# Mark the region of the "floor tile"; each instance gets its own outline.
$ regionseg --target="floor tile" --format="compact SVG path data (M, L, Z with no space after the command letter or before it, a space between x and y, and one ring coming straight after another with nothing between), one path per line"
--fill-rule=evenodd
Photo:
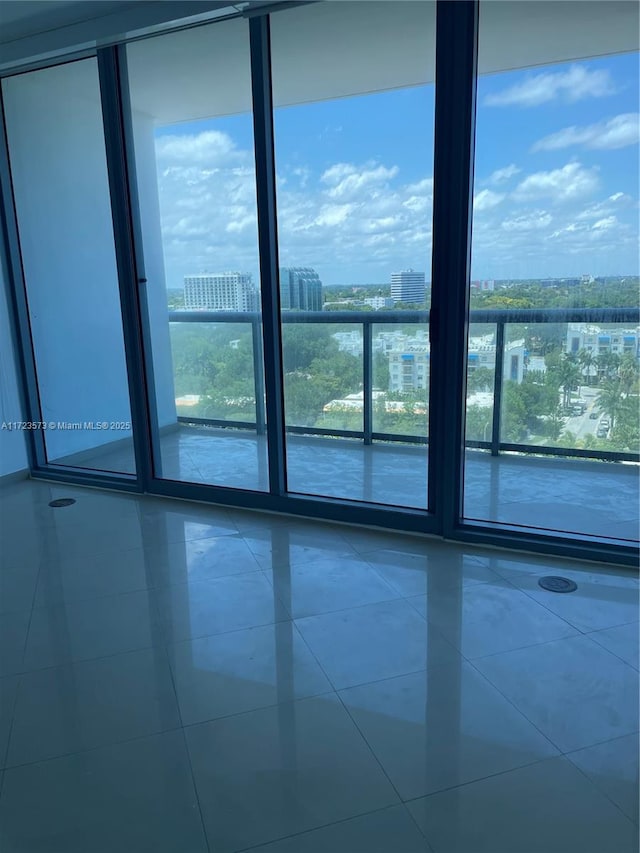
M230 535L219 537L201 538L163 545L156 544L145 549L145 557L155 586L165 586L175 584L200 581L248 572L260 571L261 567L243 539L238 535Z
M4 767L7 750L12 723L18 684L19 680L17 676L9 676L0 679L0 768Z
M58 555L43 561L38 579L35 601L35 606L49 606L99 597L143 590L149 586L150 578L144 557L144 551L140 548L125 550L117 548L88 557L63 558Z
M123 518L115 517L109 521L98 516L94 516L78 525L57 525L55 533L55 552L62 560L82 558L90 559L99 554L113 551L114 543L123 550L129 550L141 547L144 543L139 520L136 516Z
M577 853L635 853L637 849L636 827L564 757L558 757L414 801L407 805L436 853Z
M238 529L228 512L222 508L148 497L141 500L139 504L141 527L146 543L151 544L158 539L162 542L173 543L231 535L237 535Z
M15 565L0 568L0 615L6 613L14 611L27 611L32 608L40 564L35 562L31 564L20 561Z
M354 556L354 551L336 528L315 530L311 523L303 524L294 521L290 524L273 526L267 530L261 527L257 529L245 531L243 535L247 544L263 568L278 568L293 565L304 565L311 560L324 559L339 555L347 555Z
M23 658L26 639L31 615L29 610L4 613L0 619L0 676L14 674L22 671Z
M258 847L253 849L254 853L431 853L426 840L403 805L394 806L359 817L354 818Z
M80 660L92 659L151 646L161 641L158 631L158 620L154 602L147 590L110 596L33 609L24 659L24 669L28 671Z
M360 605L400 598L400 593L392 587L371 568L369 564L357 557L336 556L327 559L311 560L304 564L267 571L267 576L271 580L278 595L295 618L330 612Z
M287 620L290 616L276 595L271 585L262 572L253 572L201 582L177 585L156 590L157 600L165 638L170 642L218 634Z
M336 697L320 697L238 715L188 728L186 734L209 843L215 853L228 853L369 812L398 802L396 795L349 716Z
M474 665L564 753L635 732L638 728L638 673L626 664L583 635L474 660Z
M332 687L291 621L173 644L168 647L183 724L187 725L331 691Z
M7 758L7 766L39 761L178 728L180 721L167 655L162 648L144 650L28 673L21 678L14 714L14 720Z
M611 568L595 571L584 571L562 567L561 573L556 569L544 570L534 564L534 572L525 571L521 565L511 572L504 563L500 573L509 581L525 592L532 598L581 631L593 631L632 622L638 620L639 604L639 587L637 577ZM576 582L578 589L572 593L560 594L542 589L538 583L539 576L560 574Z
M117 851L135 853L206 853L207 847L202 827L187 754L182 732L170 732L88 752L6 770L0 806L0 849L5 853L113 853Z
M577 635L576 629L531 599L507 582L498 580L494 582L475 585L456 590L443 591L408 599L422 615L435 625L446 639L470 659Z
M402 798L408 800L534 762L557 754L556 748L469 664L463 663L459 668L435 666L426 671L340 691L340 696L369 745Z
M635 668L639 670L639 655L640 641L639 634L640 626L638 622L633 622L626 625L622 625L591 633L587 636Z
M336 689L348 687L425 669L428 664L448 663L455 668L461 660L459 653L403 599L295 620L299 629Z
M632 820L638 825L639 819L639 735L636 734L620 738L567 754L567 758L577 767Z
M480 559L466 554L456 546L430 542L421 555L392 549L383 549L366 553L362 555L387 581L404 596L412 596L449 590L464 586L499 580L498 576Z
M3 528L0 534L2 545L0 552L0 572L6 569L13 570L23 568L32 573L37 571L43 558L56 544L50 529L44 529L35 523L26 523L21 520L12 523L7 519L2 519Z

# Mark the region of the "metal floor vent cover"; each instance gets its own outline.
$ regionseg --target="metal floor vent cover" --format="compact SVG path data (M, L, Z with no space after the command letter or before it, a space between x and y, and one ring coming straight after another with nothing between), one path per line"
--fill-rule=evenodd
M546 590L558 593L567 593L575 591L577 588L577 584L570 579L559 576L546 576L539 579L538 582L539 586Z
M49 502L49 506L55 508L60 507L64 507L72 505L76 503L76 500L72 498L61 498Z

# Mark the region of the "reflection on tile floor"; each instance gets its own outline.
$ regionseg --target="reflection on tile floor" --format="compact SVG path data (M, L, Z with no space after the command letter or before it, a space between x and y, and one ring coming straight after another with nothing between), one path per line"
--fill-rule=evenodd
M635 541L640 539L639 513L640 485L637 466L547 457L535 458L502 454L499 458L480 451L468 451L465 466L465 514L466 518ZM293 492L423 509L427 501L427 448L395 444L364 446L360 441L288 435L287 440L288 489ZM181 426L179 430L162 436L162 476L168 479L261 491L268 490L268 468L266 438L249 432ZM86 452L57 461L107 471L134 471L132 447L115 451L99 450L92 456Z
M0 850L4 853L152 853L238 853L593 853L638 851L638 579L621 569L449 544L432 540L196 504L27 481L6 486L0 502ZM564 596L540 590L536 578L552 572L576 579L578 591ZM48 501L69 495L78 501L71 507L51 509Z

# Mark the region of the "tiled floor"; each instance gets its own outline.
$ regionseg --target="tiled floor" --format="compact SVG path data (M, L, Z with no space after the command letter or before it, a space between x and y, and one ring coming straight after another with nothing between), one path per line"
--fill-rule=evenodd
M0 852L5 853L259 853L636 853L638 846L638 581L622 569L450 545L439 541L178 502L26 481L5 487L0 511ZM569 575L579 588L568 596L543 591L536 583L540 574ZM52 509L50 499L76 497L71 507Z
M640 482L637 465L548 457L531 457L502 454L498 458L478 450L468 452L465 467L465 516L471 519L635 541L640 540ZM294 492L423 509L427 502L427 447L377 443L366 447L360 441L289 435L287 439L287 470L289 491ZM268 467L266 437L249 432L184 426L161 437L162 476L169 479L263 491L268 489ZM119 445L117 450L104 449L64 458L60 462L108 471L134 472L133 448Z

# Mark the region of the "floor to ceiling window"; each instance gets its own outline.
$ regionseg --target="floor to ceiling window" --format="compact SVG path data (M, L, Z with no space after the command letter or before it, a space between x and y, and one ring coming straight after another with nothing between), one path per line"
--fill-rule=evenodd
M429 363L428 312L430 293L435 51L435 2L369 3L365 28L358 3L323 4L289 10L274 16L271 24L281 305L288 491L424 509L427 505L427 442Z
M425 2L313 3L156 34L84 59L5 77L1 85L20 252L11 247L25 361L36 365L30 418L48 426L40 431L45 473L71 469L129 475L131 488L464 537L540 533L600 547L637 541L640 318L638 303L638 58L634 8L629 3L481 3L477 82L473 75L475 5ZM464 267L468 247L466 201L471 168L474 181L470 277ZM470 304L468 335L464 333L466 296ZM475 163L467 161L475 131ZM477 84L476 128L471 94Z
M95 57L7 78L2 85L11 172L32 345L36 361L38 409L26 419L43 439L47 463L124 474L135 474L130 403L125 358L97 66Z
M164 479L256 490L268 489L261 335L260 290L248 22L235 19L129 44L127 54L136 171L146 284L146 309L152 355L158 446L154 448L154 475Z
M467 386L465 493L464 515L469 519L623 540L638 540L639 347L638 186L638 55L624 18L614 18L604 35L597 25L598 4L581 4L582 16L567 8L570 4L536 4L527 26L509 3L500 15L495 3L480 4L475 180Z

